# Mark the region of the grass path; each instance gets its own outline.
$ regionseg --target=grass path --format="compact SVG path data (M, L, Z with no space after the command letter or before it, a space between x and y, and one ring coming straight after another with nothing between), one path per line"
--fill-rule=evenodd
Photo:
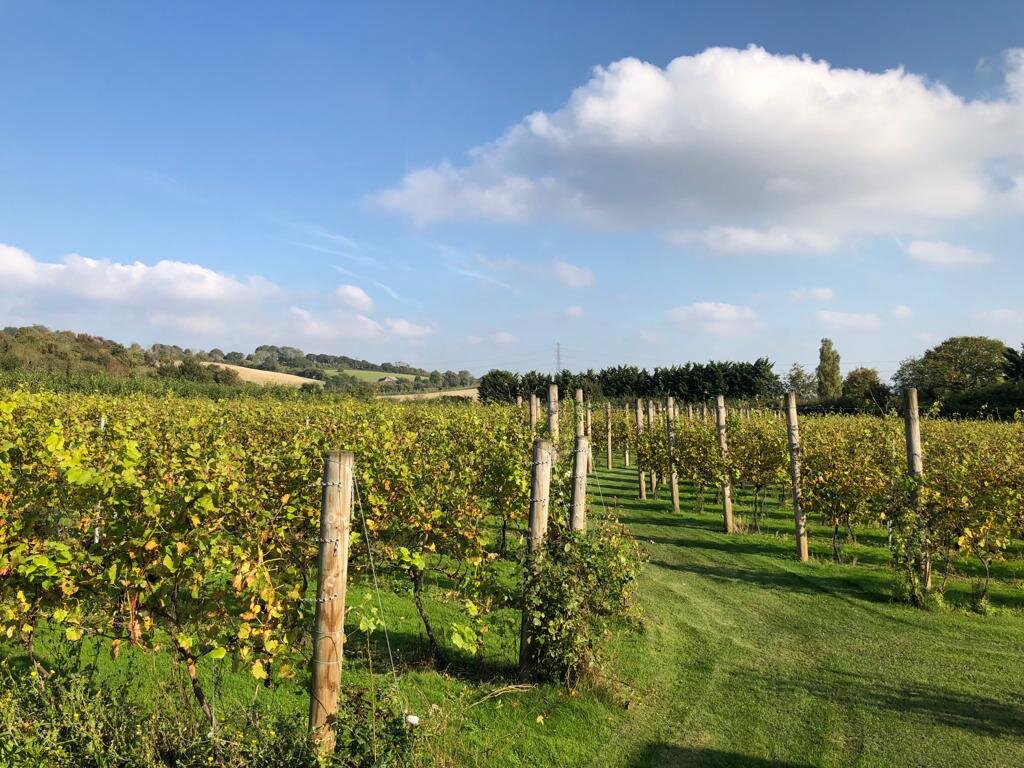
M788 510L776 508L765 533L726 537L713 506L698 514L694 497L685 495L683 514L674 516L665 500L636 501L636 473L621 469L601 473L593 484L595 502L612 505L651 554L641 588L647 627L642 635L616 641L616 674L633 692L627 710L588 762L563 764L625 766L801 766L896 765L1024 766L1024 615L1007 606L981 617L959 610L927 613L890 602L891 572L868 546L851 547L852 554L865 550L858 565L836 565L823 559L801 566L791 554ZM994 603L1012 606L1020 589L1000 588ZM814 552L821 559L830 551L826 532L818 530Z

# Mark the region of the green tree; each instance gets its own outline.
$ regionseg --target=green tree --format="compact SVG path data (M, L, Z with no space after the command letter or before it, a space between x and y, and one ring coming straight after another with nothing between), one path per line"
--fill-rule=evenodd
M1004 374L1009 381L1024 381L1024 344L1023 344L1020 352L1012 348L1007 348L1005 352Z
M816 370L817 390L819 398L823 400L831 400L842 396L842 380L840 370L840 356L831 339L822 338L819 353L819 363Z
M795 392L798 400L804 401L814 399L817 394L817 389L815 376L809 372L799 363L794 363L787 374L785 381L785 386L788 391Z
M878 371L873 368L860 367L850 371L843 381L842 392L843 397L860 401L866 404L884 406L889 396L889 388L881 381Z
M898 388L917 387L923 400L942 400L952 394L1003 383L1007 375L1008 349L1000 340L984 337L959 336L947 339L938 345L926 351L922 357L905 360L893 378Z

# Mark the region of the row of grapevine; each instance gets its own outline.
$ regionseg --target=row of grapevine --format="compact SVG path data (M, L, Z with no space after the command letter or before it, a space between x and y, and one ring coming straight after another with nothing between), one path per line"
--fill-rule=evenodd
M456 629L468 646L477 638L474 626L492 603L512 599L495 586L495 539L511 523L521 526L528 503L530 431L518 414L502 407L422 406L345 401L299 403L53 394L16 391L0 397L0 632L31 647L39 624L58 625L71 641L91 634L150 648L168 642L184 661L230 654L257 678L292 676L294 651L307 640L312 611L307 580L316 556L322 456L340 446L355 452L358 511L353 533L352 568L365 568L368 535L380 567L408 577L417 594L428 569L441 570L456 586L454 599L464 607L465 622Z
M921 426L925 473L917 480L908 477L904 422L896 413L883 417L861 416L810 416L800 420L800 456L803 508L808 515L833 528L833 553L839 558L842 538L857 526L886 525L894 528L894 558L899 566L909 547L924 551L925 560L939 556L947 565L955 554L977 558L987 574L992 562L1002 557L1013 538L1024 536L1024 422L958 421L925 418ZM619 411L625 423L618 426L625 440L636 447L639 470L663 475L674 470L680 478L700 487L738 482L754 489L754 525L767 488L787 485L789 460L785 420L773 411L753 411L727 417L728 453L724 458L715 440L715 424L699 418L677 418L674 423L674 464L669 467L667 429L663 413L638 429L633 408Z

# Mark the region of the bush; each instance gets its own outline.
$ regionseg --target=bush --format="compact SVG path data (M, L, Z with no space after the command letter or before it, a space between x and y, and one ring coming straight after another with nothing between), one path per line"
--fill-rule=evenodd
M634 617L633 594L644 559L642 551L625 527L615 519L598 520L587 533L570 532L564 527L549 527L549 536L540 555L527 564L524 586L527 621L531 628L534 649L533 670L538 678L562 681L572 686L598 672L603 659L602 644L612 625Z
M208 722L197 709L168 687L153 701L141 702L132 697L136 686L128 679L98 681L95 668L81 668L66 658L47 679L3 665L0 672L0 766L40 765L49 768L108 768L115 765L136 768L263 768L368 767L395 768L410 764L413 738L391 693L350 692L348 685L336 725L337 747L332 757L319 761L308 736L304 714L274 712L259 704L217 713L220 720L217 734L211 733Z

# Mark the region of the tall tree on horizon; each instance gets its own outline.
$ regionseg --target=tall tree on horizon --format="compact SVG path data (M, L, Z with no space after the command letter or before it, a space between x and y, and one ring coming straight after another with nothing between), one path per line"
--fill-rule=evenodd
M819 353L819 363L816 369L817 388L819 399L828 400L839 398L842 394L842 379L840 371L840 355L834 347L832 340L828 338L822 338Z

